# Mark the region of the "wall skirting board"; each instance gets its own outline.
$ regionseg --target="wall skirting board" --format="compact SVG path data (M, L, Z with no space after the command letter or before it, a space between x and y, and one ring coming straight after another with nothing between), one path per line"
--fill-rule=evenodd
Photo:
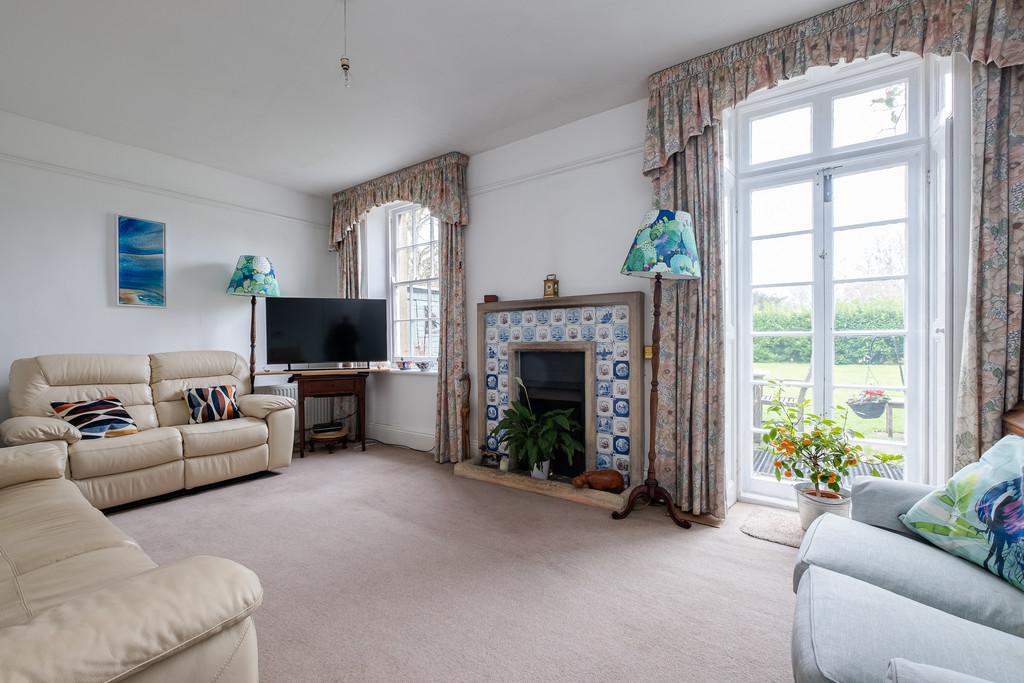
M367 422L367 436L387 444L393 444L425 451L432 450L434 446L434 432L429 433L409 430L395 425Z

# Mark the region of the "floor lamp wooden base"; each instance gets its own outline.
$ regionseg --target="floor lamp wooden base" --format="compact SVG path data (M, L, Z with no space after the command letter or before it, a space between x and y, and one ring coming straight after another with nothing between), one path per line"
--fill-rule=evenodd
M681 528L691 528L691 523L682 517L680 512L674 504L671 495L659 483L656 477L655 464L656 459L654 442L658 404L658 385L660 338L660 329L659 325L662 295L662 277L659 272L655 277L654 300L654 322L652 334L652 343L653 351L651 364L652 374L650 405L650 426L647 477L643 485L636 487L631 493L622 512L612 512L612 518L618 520L626 518L638 504L657 505L662 504L666 505L666 514Z

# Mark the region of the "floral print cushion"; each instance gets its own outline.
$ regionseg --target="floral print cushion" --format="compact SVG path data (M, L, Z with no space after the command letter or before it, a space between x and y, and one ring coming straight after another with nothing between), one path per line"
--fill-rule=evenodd
M980 461L964 467L949 480L945 487L930 494L914 505L901 519L907 527L941 549L980 565L1024 591L1024 438L1008 435L998 442L982 456Z

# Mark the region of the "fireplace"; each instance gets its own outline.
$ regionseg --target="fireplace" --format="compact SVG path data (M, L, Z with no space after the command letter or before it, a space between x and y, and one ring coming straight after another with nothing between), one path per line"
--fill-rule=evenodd
M538 414L557 409L572 409L572 417L579 425L574 436L584 447L584 452L576 453L571 464L565 455L559 454L551 461L551 473L557 477L572 477L595 467L595 451L593 440L587 437L594 433L594 364L593 343L536 343L522 342L509 344L510 374L521 379L527 391L533 410ZM522 389L517 385L511 390L521 399Z
M640 291L485 303L477 304L477 316L476 435L481 451L473 463L479 466L485 453L503 453L495 434L496 426L518 394L517 378L526 372L531 397L551 402L550 407L578 407L582 393L583 415L577 420L583 425L584 467L589 470L614 468L623 474L628 484L642 481L644 464L643 431L644 360L643 344L644 293ZM581 356L584 368L582 386L578 374Z

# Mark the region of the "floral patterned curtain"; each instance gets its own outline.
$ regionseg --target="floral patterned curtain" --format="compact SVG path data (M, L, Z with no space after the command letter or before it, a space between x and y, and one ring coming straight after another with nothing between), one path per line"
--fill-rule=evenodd
M440 322L435 443L435 458L438 462L461 461L468 458L469 375L467 369L468 348L466 334L464 247L463 230L469 221L466 179L467 155L451 152L333 194L333 211L330 248L344 253L349 236L364 214L375 207L398 200L411 201L426 207L439 220ZM338 267L346 268L343 255Z
M958 52L996 72L1024 64L1024 9L1020 0L860 0L651 74L642 172L652 180L656 204L693 212L696 231L707 241L701 258L717 260L719 220L717 198L708 192L713 176L709 164L721 171L714 131L725 109L735 106L754 92L802 74L810 67L905 51L946 55ZM1016 252L1010 252L1020 241L1017 209L1024 187L1016 187L999 164L984 166L977 155L997 149L993 140L982 151L975 142L972 250L974 265L964 356L964 373L974 372L961 386L957 438L957 465L976 460L985 446L998 436L998 415L1020 397L1019 381L1021 264ZM708 346L721 331L722 306L719 268L698 283L682 283L668 288L672 315L662 317L662 338L672 340L663 350L664 388L654 438L662 476L676 478L677 502L692 512L724 513L724 423L720 418L721 351ZM1019 88L1006 93L1003 108L988 86L984 108L975 107L974 127L988 136L993 126L1003 131L1005 152L1015 151L1020 143L1006 119L1018 120L1023 103ZM993 200L1009 214L1003 219L986 208ZM981 83L975 67L975 94Z
M720 229L721 131L718 125L705 128L700 135L689 137L681 154L675 155L670 164L652 179L658 207L685 207L692 214L703 276L698 280L664 280L660 324L659 403L655 434L656 470L659 481L674 493L674 500L684 511L724 518L726 513L726 482L724 440L724 321Z
M974 461L1002 436L1001 416L1021 398L1021 338L1024 301L1024 66L1000 67L977 62L972 65L972 196L968 304L954 448L954 471Z

